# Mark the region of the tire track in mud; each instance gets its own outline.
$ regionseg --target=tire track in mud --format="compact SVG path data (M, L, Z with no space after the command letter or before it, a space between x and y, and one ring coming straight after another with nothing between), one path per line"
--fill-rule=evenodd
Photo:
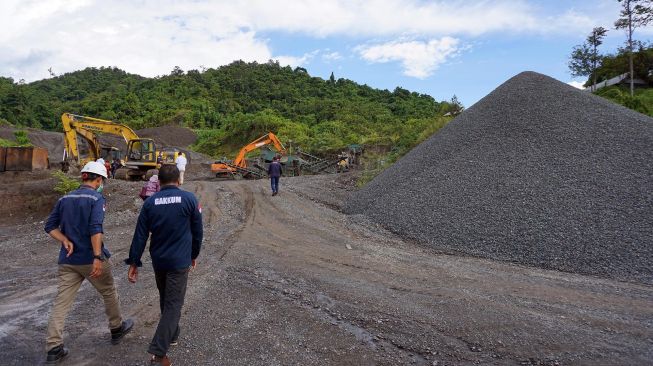
M205 234L203 248L204 255L217 255L218 260L222 260L227 253L231 250L236 238L243 229L245 225L245 220L250 216L253 203L251 195L245 196L245 200L234 199L242 193L237 190L230 189L212 182L195 181L193 191L202 206ZM220 196L230 195L232 197L222 197Z
M283 196L272 197L259 182L238 182L240 183L227 185L242 201L244 205L245 219L243 224L228 238L243 245L272 246L291 251L296 248L297 243L305 243L308 236L329 240L328 232L337 231L341 228L331 226L335 223L331 220L317 221L324 212L320 207L292 193L284 193ZM231 267L230 273L240 278L244 275L250 285L257 287L285 301L289 301L300 311L310 314L315 321L335 326L358 342L374 352L389 352L402 359L416 365L425 365L429 363L428 359L417 350L379 338L372 329L367 329L353 320L348 320L324 308L314 306L293 295L285 289L281 289L274 285L270 285L271 278L266 278L265 282L254 281L249 270L241 267ZM296 285L293 278L280 278L278 274L267 271L275 279L271 282L282 282L294 289L295 293L299 292L314 298L319 290ZM311 249L304 249L302 255L311 256ZM337 266L348 264L335 261L331 264ZM282 204L282 200L290 202L290 206ZM298 224L301 230L292 231ZM328 295L321 295L328 299Z

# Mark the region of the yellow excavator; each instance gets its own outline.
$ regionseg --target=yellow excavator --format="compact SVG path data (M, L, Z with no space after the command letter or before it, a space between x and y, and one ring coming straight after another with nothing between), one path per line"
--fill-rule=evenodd
M263 174L248 168L248 164L246 158L246 154L252 151L267 145L273 145L279 154L285 154L285 148L281 142L274 133L270 132L268 134L264 135L241 148L237 156L233 161L233 162L219 161L211 165L211 172L218 177L233 177L237 174L239 174L246 178L253 177L259 177Z
M128 126L114 122L65 112L61 117L64 131L64 162L71 160L75 161L80 167L89 161L94 161L101 157L111 159L119 158L123 166L115 175L121 179L147 179L153 174L153 170L159 168L162 163L173 163L180 152L176 149L167 149L157 152L155 142L148 138L141 138ZM122 136L127 145L127 152L123 160L119 149L115 147L101 147L96 133L103 133ZM81 158L77 137L81 137L87 142L89 150L89 156Z

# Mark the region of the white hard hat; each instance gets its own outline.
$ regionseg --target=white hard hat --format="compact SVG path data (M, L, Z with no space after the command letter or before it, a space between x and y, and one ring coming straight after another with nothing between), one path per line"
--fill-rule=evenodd
M101 163L92 161L90 162L89 162L82 168L81 173L93 173L101 176L106 179L107 177L107 172L106 167Z

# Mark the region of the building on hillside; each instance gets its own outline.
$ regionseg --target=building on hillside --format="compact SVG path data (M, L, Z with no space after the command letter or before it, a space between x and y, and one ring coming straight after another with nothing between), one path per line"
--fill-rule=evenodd
M602 88L611 86L616 85L629 86L630 84L629 72L616 76L612 78L598 83L584 89L586 91L595 91ZM645 87L649 84L644 80L636 78L633 81L635 87ZM649 75L650 74L653 70L649 71Z

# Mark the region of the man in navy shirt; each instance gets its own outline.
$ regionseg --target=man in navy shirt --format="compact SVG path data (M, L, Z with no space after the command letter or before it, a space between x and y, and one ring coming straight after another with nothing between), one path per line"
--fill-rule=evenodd
M179 189L180 173L176 165L162 165L158 175L161 186L161 190L145 200L140 213L130 249L129 257L125 262L130 265L127 278L134 284L138 276L138 267L142 266L141 258L145 248L147 240L151 232L150 251L157 287L159 291L161 316L154 336L147 351L152 355L151 365L171 365L167 353L169 347L176 344L180 333L179 323L186 290L189 270L195 267L197 258L200 252L203 234L201 207L193 194Z
M276 196L278 193L280 176L282 175L282 169L278 156L274 156L272 163L268 166L268 175L271 181L272 196Z
M103 297L113 344L118 344L123 336L131 330L134 322L130 319L123 321L121 316L118 296L111 271L110 254L102 241L105 200L101 193L104 181L107 177L107 172L103 164L96 162L88 162L81 171L83 184L76 190L60 198L47 220L45 230L49 235L61 243L58 264L58 291L48 325L46 346L47 354L46 364L55 364L67 355L68 351L63 344L64 321L74 301L77 292L85 279L89 281Z

